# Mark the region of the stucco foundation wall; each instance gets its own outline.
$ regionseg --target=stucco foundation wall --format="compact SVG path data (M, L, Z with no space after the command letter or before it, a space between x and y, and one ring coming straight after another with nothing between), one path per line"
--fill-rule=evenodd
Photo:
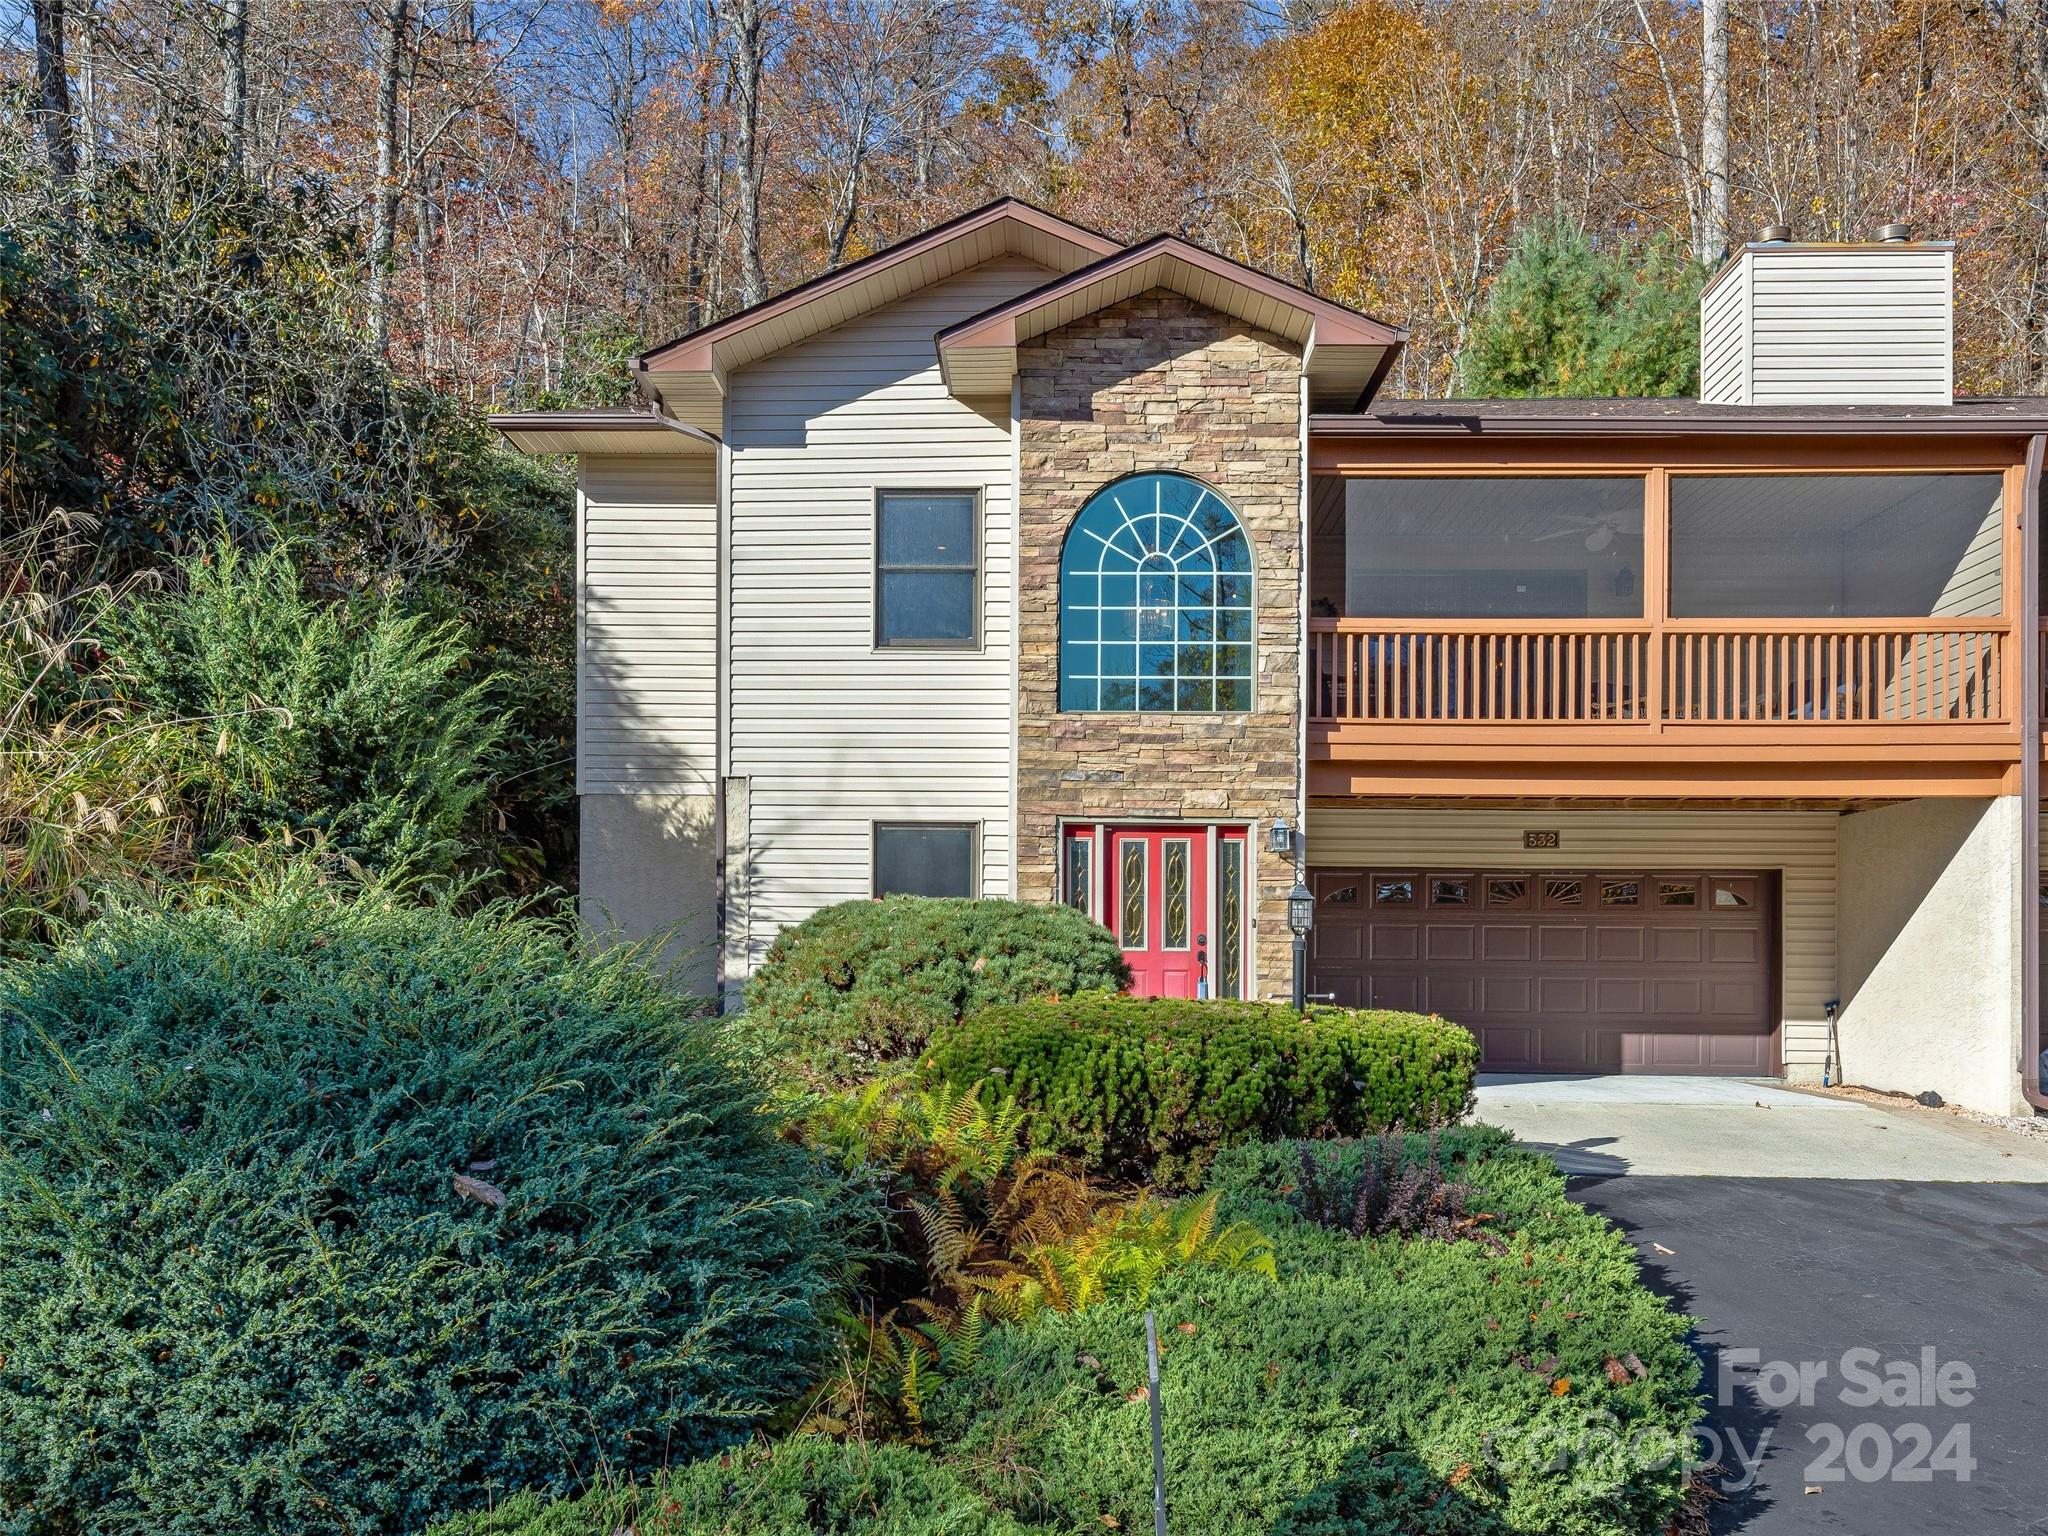
M1788 1081L1819 1082L1826 1053L1826 1002L1837 995L1838 830L1845 819L1832 810L1524 809L1358 808L1311 806L1307 821L1308 863L1322 868L1519 870L1592 873L1645 868L1715 871L1776 871L1779 877L1780 955L1779 1011L1783 1069ZM1560 847L1533 851L1522 846L1528 829L1557 830Z
M2018 1108L2022 943L2022 915L2032 918L2032 904L2021 902L2022 837L2029 829L2019 796L1993 799L1923 799L1842 817L1840 840L1839 950L1843 1007L1839 1027L1843 1078L1851 1084L1906 1092L1933 1091L1970 1108L2005 1114Z
M668 932L661 957L677 990L708 997L716 992L718 971L716 805L715 796L676 794L586 794L580 798L580 917L600 939L635 941Z

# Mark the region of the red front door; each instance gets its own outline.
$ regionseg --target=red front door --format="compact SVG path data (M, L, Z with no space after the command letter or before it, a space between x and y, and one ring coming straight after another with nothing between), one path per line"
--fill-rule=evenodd
M1091 914L1115 934L1132 973L1131 993L1142 996L1240 998L1250 995L1245 980L1249 942L1249 844L1244 828L1180 824L1148 827L1070 825L1065 834L1061 899Z
M1132 974L1132 993L1145 996L1194 998L1206 975L1208 963L1208 837L1206 827L1116 828L1108 830L1103 889L1104 921L1117 936Z

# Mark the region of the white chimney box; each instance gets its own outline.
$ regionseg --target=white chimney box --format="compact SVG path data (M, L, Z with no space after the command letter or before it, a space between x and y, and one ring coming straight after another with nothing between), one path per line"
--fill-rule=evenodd
M1775 240L1750 242L1734 253L1709 282L1700 300L1700 400L1707 404L1762 405L1852 404L1897 405L1951 404L1953 400L1953 242L1894 240L1828 243Z

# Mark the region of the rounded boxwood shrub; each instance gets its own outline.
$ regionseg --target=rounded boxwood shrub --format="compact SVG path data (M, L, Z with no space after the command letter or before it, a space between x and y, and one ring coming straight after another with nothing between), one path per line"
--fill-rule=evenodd
M1113 936L1085 915L1064 906L996 900L891 897L880 901L855 901L827 908L779 934L746 988L747 1025L763 1047L824 1085L839 1085L869 1077L881 1063L918 1056L935 1027L993 1005L1128 985L1128 972Z
M0 1529L33 1532L406 1532L525 1487L562 1490L721 1449L802 1388L819 1360L834 1197L803 1153L774 1139L749 1085L718 1058L716 1025L695 1018L629 956L578 957L545 923L331 892L297 872L254 897L185 910L116 912L63 950L0 975L0 1424Z
M629 1486L605 1487L577 1499L553 1501L528 1494L437 1528L430 1536L712 1536L1025 1536L1027 1529L967 1487L954 1471L919 1450L891 1443L851 1444L806 1433L771 1447L755 1445Z
M1471 1033L1439 1017L1391 1012L1314 1009L1305 1014L1272 1003L1152 999L1093 992L1076 997L991 1008L937 1030L925 1059L928 1069L955 1083L994 1080L1031 1112L1031 1132L1039 1146L1084 1160L1104 1175L1176 1187L1197 1183L1217 1148L1288 1136L1353 1135L1394 1126L1421 1127L1451 1123L1470 1111L1479 1053Z

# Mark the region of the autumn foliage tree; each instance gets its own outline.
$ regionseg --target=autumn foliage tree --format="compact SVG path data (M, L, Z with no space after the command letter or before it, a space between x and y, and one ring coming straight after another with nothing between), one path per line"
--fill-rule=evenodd
M445 0L365 0L340 10L269 0L37 0L35 48L11 57L13 126L82 180L210 135L266 187L319 186L358 235L350 261L376 265L377 314L394 367L468 403L613 398L617 376L591 372L590 338L625 336L644 346L1000 195L1017 195L1125 239L1170 230L1409 326L1412 340L1389 389L1411 396L1452 390L1487 295L1526 232L1562 218L1602 251L1705 250L1765 222L1789 222L1801 238L1851 239L1895 218L1959 243L1958 383L1967 390L2048 389L2048 4L1955 5L1949 0L1769 0L1705 8L1691 0L1526 0L1450 5L1423 0ZM1723 48L1702 47L1710 12Z

